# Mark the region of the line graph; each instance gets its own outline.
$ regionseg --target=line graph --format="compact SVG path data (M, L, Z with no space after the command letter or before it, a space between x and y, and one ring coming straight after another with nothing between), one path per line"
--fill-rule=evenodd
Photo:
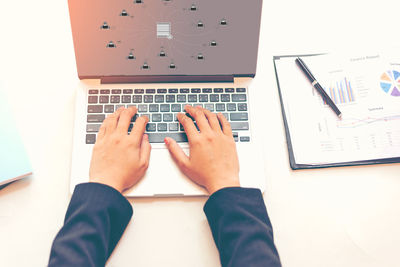
M398 120L400 120L400 115L392 115L394 116L374 117L367 117L362 119L356 118L346 118L337 121L337 128L357 128L369 125L380 122L388 122Z

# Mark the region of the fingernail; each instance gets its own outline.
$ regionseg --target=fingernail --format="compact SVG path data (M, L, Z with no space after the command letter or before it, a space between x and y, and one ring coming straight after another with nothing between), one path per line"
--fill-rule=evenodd
M170 141L168 138L165 138L164 141L166 145L169 145Z
M144 134L144 139L148 141L149 139L148 135L146 134Z

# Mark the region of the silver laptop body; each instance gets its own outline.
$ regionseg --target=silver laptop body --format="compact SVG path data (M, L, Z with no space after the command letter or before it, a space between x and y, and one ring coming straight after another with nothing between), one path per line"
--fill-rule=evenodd
M178 140L188 154L187 139L175 117L178 112L184 112L183 107L187 104L195 106L200 105L214 112L222 112L231 123L239 154L241 186L256 187L263 190L265 185L263 162L260 150L260 143L252 136L251 105L252 93L251 82L256 70L262 1L241 1L235 0L211 1L141 0L125 1L89 0L85 1L69 0L70 15L79 80L77 95L71 171L71 193L77 183L88 182L90 160L98 129L105 117L121 106L135 106L139 109L138 116L149 116L150 120L146 131L152 145L150 165L145 177L135 186L126 192L127 196L145 197L152 196L186 196L205 195L206 191L192 182L179 171L162 141L166 135ZM133 127L135 118L131 120Z

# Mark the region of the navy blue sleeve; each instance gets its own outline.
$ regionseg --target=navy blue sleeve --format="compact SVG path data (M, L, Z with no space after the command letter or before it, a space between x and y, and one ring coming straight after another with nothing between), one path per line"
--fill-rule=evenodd
M223 267L228 266L276 267L281 266L279 256L273 240L273 232L260 189L254 189L234 187L221 189L210 196L204 207L204 211L207 217L213 236L214 240L219 251L221 263Z
M64 225L56 236L52 246L49 262L49 266L104 266L106 262L122 235L132 216L133 210L129 202L116 190L111 187L102 184L94 183L84 183L76 186L65 217Z

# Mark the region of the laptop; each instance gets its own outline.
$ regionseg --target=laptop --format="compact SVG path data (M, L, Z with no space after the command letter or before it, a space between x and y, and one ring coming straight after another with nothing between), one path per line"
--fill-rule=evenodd
M137 116L149 116L149 122L146 129L152 148L149 168L144 178L136 185L123 194L130 197L158 197L207 195L206 191L181 173L172 159L162 140L167 136L172 137L179 143L186 153L189 153L187 137L176 118L176 114L184 111L184 105L201 106L213 112L221 112L231 124L238 151L240 166L240 181L242 186L264 189L265 183L264 169L259 143L254 139L251 115L251 80L255 77L260 27L262 0L247 1L231 0L211 1L142 0L122 1L92 0L68 0L78 75L80 79L77 94L73 141L70 188L72 192L76 184L89 181L89 168L92 151L99 128L105 118L121 106L127 107L134 106L138 108L138 114L132 118L130 130L134 125Z

